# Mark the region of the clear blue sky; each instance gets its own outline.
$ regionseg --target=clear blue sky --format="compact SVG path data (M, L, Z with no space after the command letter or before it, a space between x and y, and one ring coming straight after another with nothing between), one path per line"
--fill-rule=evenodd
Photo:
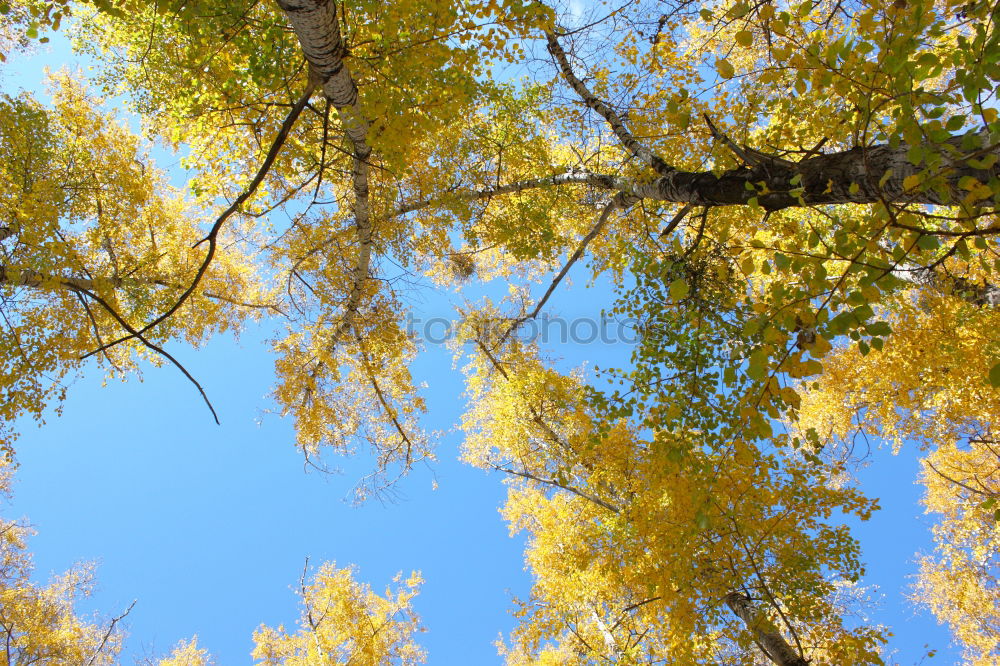
M240 343L220 338L199 351L173 344L170 348L206 387L223 423L214 426L198 395L173 368L147 369L144 380L101 387L101 377L92 372L71 389L61 418L50 414L43 429L22 422L15 498L5 516L26 516L39 533L30 543L40 582L80 561L98 561L98 592L81 606L113 617L137 599L127 623L130 636L122 663L134 656L165 654L179 640L196 634L221 664L248 663L252 631L262 623L292 625L299 615L295 588L306 556L315 564L330 560L358 565L361 579L381 590L398 571L422 570L426 582L415 606L429 632L421 638L432 664L498 663L493 641L513 627L511 595L526 596L530 582L522 567L522 540L510 537L497 512L505 494L499 478L456 462L461 436L451 429L461 412L463 384L447 350L430 345L413 372L428 384L429 428L447 431L433 468L419 468L399 486L404 496L395 504L370 503L357 509L344 501L367 462L343 460L344 475L330 477L304 470L288 421L262 413L272 381L272 362L263 344L267 329L248 330ZM913 447L894 458L886 449L873 451L874 465L861 476L867 492L882 499L883 510L857 529L868 565L867 583L878 585L884 600L874 619L893 626L898 664L918 664L926 643L939 650L936 664L958 660L945 631L905 599L915 551L929 549L928 519L920 508ZM583 297L583 265L573 272L580 284L555 296L551 310L566 317L597 316L611 295L605 288ZM65 52L13 60L0 82L4 92L39 88L42 64L66 62ZM588 362L602 364L629 351L596 343L558 348L566 367ZM449 316L447 295L427 290L419 307L421 316Z

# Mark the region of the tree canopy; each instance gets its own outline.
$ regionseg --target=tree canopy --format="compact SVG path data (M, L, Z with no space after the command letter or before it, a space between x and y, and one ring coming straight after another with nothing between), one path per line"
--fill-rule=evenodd
M995 98L1000 62L995 5L979 0L606 1L587 4L527 1L133 0L0 2L0 54L6 59L62 30L99 65L88 79L64 70L50 76L51 104L25 92L0 97L0 443L13 466L16 417L40 414L65 398L64 380L85 371L127 377L143 359L177 366L217 415L196 374L169 354L175 340L196 344L264 317L276 323L274 405L294 422L298 448L314 467L340 454L368 456L371 472L359 486L359 499L381 494L435 451L435 435L422 426L421 378L409 370L420 346L407 325L413 303L410 278L427 277L466 296L455 352L467 375L463 460L510 477L505 519L527 535L532 591L518 609L520 625L499 649L510 664L881 664L892 629L857 620L864 555L843 516L867 519L879 504L857 488L855 442L866 435L922 450L926 508L939 517L913 593L949 626L973 665L1000 660L999 444L994 423L1000 413L1000 125ZM418 663L424 656L411 637L419 624L410 607L419 576L381 597L330 564L301 586L304 608L300 634L261 627L254 656L264 663ZM6 663L111 663L119 642L115 626L90 625L72 614L71 596L86 587L80 573L42 589L29 584L20 526L3 527L0 626L8 637ZM572 269L615 288L606 313L635 325L639 341L620 367L589 373L560 371L520 330L552 307ZM183 152L188 183L174 189L148 156L154 141ZM103 103L120 95L142 122L138 135ZM192 639L162 663L200 664L209 658ZM482 288L495 280L510 285L507 297L491 302Z

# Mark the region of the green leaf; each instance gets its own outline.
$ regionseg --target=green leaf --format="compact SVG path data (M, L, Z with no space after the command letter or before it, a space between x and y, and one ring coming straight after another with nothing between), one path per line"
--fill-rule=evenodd
M884 321L876 321L865 326L865 330L869 335L886 337L891 334L892 330L889 324Z
M966 121L966 117L963 115L956 115L949 118L946 124L946 129L951 132L955 132L961 129L964 125Z
M998 362L990 369L989 374L989 382L991 386L1000 388L1000 362Z
M874 316L874 311L869 304L864 304L853 309L852 314L857 318L858 322L862 322Z
M836 335L844 334L851 326L856 323L856 319L851 312L841 312L829 321L828 327L831 332Z
M917 246L925 250L934 250L940 247L940 243L937 237L932 235L922 234L917 241Z
M971 158L967 160L969 165L976 169L983 169L983 170L991 168L998 160L997 156L993 154L988 154L981 159Z
M758 348L752 353L749 359L747 375L753 379L759 381L763 380L767 374L767 367L768 355L766 350Z
M725 79L732 78L735 74L735 68L726 59L721 59L716 62L716 68L719 74Z
M690 288L686 281L681 278L678 278L671 282L669 286L669 295L672 300L677 301L684 299L690 293Z

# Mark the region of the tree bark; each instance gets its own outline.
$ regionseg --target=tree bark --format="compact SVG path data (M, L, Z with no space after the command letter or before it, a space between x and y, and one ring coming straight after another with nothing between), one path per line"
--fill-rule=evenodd
M53 291L80 291L98 293L101 289L109 287L113 289L143 287L160 287L182 292L187 288L184 284L158 278L140 279L112 277L100 277L96 279L47 275L30 269L10 270L0 263L0 285L9 285L15 287L25 287ZM278 314L283 314L278 305L267 303L251 303L208 291L202 291L199 296L233 305L253 309L270 310Z
M341 339L352 330L354 318L361 304L370 267L373 242L373 229L370 217L369 192L369 162L371 147L367 144L369 124L360 107L357 87L344 60L347 50L342 40L336 13L336 3L331 0L276 0L279 6L287 16L297 36L310 68L310 75L320 79L324 96L337 110L342 122L345 135L352 145L353 154L352 187L355 195L354 214L359 246L357 258L352 273L352 285L344 309L344 314L333 335L334 342Z
M808 661L800 655L791 647L774 626L752 603L749 598L737 592L732 592L725 596L725 601L730 610L741 619L752 633L755 640L769 659L779 666L808 666Z
M1000 307L1000 286L987 282L980 284L974 282L965 277L951 274L943 264L932 268L909 263L902 263L892 270L893 276L916 287L926 287L942 293L953 295L973 305L980 306Z
M876 203L950 205L959 203L965 194L959 182L968 176L985 184L1000 176L1000 147L979 148L975 157L997 156L999 164L987 169L977 169L969 163L970 156L942 156L942 165L937 170L943 191L934 188L906 190L903 184L906 177L920 174L925 167L911 164L907 156L910 146L903 144L893 149L887 143L810 157L796 163L761 156L756 165L743 167L721 173L677 171L658 178L650 183L637 185L632 192L637 196L657 200L710 206L747 204L754 198L766 210L777 210L790 207L829 204L867 204ZM995 194L979 205L995 206L1000 198ZM956 137L948 143L957 148L961 143L962 137ZM975 137L980 146L982 137Z
M638 185L628 193L643 198L701 206L744 205L754 199L766 210L825 204L865 204L876 203L949 205L959 203L966 194L961 181L970 177L984 184L1000 176L1000 144L990 144L988 133L952 137L941 145L924 145L923 156L939 152L940 160L933 168L925 169L926 163L914 164L908 159L911 146L904 144L894 147L886 144L853 148L846 151L817 155L795 162L739 147L719 132L706 116L713 138L722 142L745 164L739 168L720 173L679 171L634 137L620 115L605 101L597 97L574 72L565 51L554 34L546 33L547 46L561 75L585 105L603 118L626 150L659 175L652 183ZM939 187L904 187L905 178L925 172ZM996 164L984 169L973 167L968 160L985 158L992 155L997 158ZM996 206L1000 201L1000 193L995 192L979 205Z

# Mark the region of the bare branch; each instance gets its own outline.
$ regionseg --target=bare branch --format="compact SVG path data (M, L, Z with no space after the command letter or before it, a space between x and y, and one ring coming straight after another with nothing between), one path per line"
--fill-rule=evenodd
M600 506L614 513L620 513L620 508L595 496L585 492L568 484L561 483L555 479L546 479L526 471L521 471L493 464L492 467L499 471L563 489Z
M613 211L628 208L637 200L633 197L619 194L608 203L603 210L596 224L582 240L576 250L550 284L548 288L532 312L515 320L496 344L500 347L518 327L526 321L533 319L538 315L552 294L575 263L582 257L588 246L602 231Z
M90 666L103 650L107 642L112 634L117 623L129 614L137 602L137 600L134 600L125 611L111 620L109 627L105 632L98 647L85 664Z
M607 103L595 96L579 78L575 75L565 52L555 35L551 33L546 33L547 47L550 53L555 59L564 78L588 107L592 109L604 118L625 148L644 164L650 167L661 176L665 176L675 170L659 157L652 153L649 148L639 142L625 126L621 118Z

